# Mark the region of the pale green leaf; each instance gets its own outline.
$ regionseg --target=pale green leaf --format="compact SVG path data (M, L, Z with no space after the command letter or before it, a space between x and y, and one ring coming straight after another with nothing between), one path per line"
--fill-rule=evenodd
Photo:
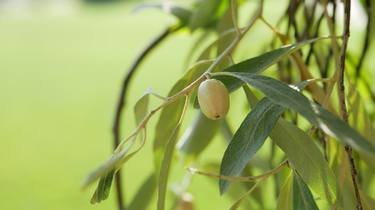
M135 118L136 120L136 124L139 125L146 115L147 115L149 102L149 93L145 93L136 103L134 107Z
M164 210L165 208L165 202L167 191L168 186L169 173L174 152L177 140L177 136L179 128L180 128L180 124L178 124L175 128L170 137L168 140L165 150L160 170L160 173L158 177L158 192L157 209L160 210Z
M169 104L162 110L158 121L156 126L154 143L153 147L154 151L154 158L157 170L160 166L161 158L162 160L163 151L171 134L174 130L180 118L181 112L182 114L185 99L182 97L173 103ZM207 62L203 61L203 62L198 63L188 70L184 76L179 80L177 82L173 87L169 94L169 96L176 94L193 81L203 74L209 66L211 62Z
M293 210L292 201L293 197L292 190L293 177L291 172L286 181L282 187L280 192L279 195L277 203L277 210Z
M318 193L321 197L326 197L332 203L336 198L335 194L336 192L336 180L334 175L328 164L317 146L307 134L295 125L280 118L270 135L271 139L283 150L292 166L292 167L296 169L306 183L311 187L314 192Z
M97 180L102 177L104 177L110 172L119 168L123 162L124 158L125 158L129 151L131 146L129 146L124 149L112 155L110 159L106 161L88 175L84 181L82 185L82 189L86 188L88 186ZM134 142L135 138L134 136L131 141Z

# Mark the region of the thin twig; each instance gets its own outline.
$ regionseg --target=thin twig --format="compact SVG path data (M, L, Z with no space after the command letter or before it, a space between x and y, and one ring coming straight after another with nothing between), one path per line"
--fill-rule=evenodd
M120 131L121 119L124 108L126 103L125 101L129 85L137 69L137 68L150 52L168 36L172 32L176 29L175 28L169 27L159 35L143 50L132 64L129 69L123 81L119 97L116 108L113 126L113 138L114 142L113 145L115 149L116 149L120 142ZM117 199L117 205L119 210L124 210L124 199L122 189L121 175L120 170L116 173L115 180L115 184Z
M339 66L339 79L338 83L340 106L341 110L341 114L344 121L348 122L348 114L346 106L345 95L345 86L344 82L345 68L346 53L347 49L348 41L350 34L350 23L351 1L349 0L344 0L344 25L343 38L343 42L341 50ZM345 151L346 151L351 168L351 176L352 180L357 203L356 206L357 210L363 210L359 189L358 182L357 171L353 157L352 149L349 145L345 145Z
M262 14L262 8L263 10L262 3L260 7L258 10L247 26L238 34L237 35L227 48L220 54L203 74L198 78L183 89L179 92L174 95L167 98L168 101L174 101L182 95L184 95L191 91L191 90L207 78L205 77L214 70L222 61L225 58L231 53L241 40L243 37L250 29L261 16Z
M266 178L272 175L277 173L285 167L289 165L289 162L286 160L279 165L275 168L268 171L260 175L256 176L228 176L205 172L200 171L195 168L188 168L187 170L192 173L201 175L213 178L229 181L249 182L253 182L257 180Z

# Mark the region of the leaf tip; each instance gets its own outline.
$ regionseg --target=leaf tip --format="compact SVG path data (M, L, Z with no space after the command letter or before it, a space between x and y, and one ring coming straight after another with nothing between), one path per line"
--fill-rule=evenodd
M229 185L228 181L224 180L219 180L219 187L220 195L222 196L227 190Z

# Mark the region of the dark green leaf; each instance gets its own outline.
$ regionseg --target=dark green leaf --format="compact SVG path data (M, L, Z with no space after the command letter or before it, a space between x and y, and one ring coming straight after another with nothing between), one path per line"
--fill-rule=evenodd
M308 187L304 182L299 176L299 175L295 173L293 177L293 209L298 210L318 210L318 208L312 195Z
M292 166L297 170L305 182L317 193L322 197L326 197L330 203L333 203L336 198L336 179L333 172L324 158L318 147L308 135L294 124L288 122L281 118L274 127L270 135L271 139L283 150ZM246 85L244 89L247 97L250 104L256 104L258 100Z
M322 107L311 102L303 94L283 83L277 80L268 77L246 73L225 72L223 74L237 78L253 86L261 91L274 103L290 109L292 109L302 115L314 125L322 129L326 133L336 138L345 144L347 144L359 151L370 153L375 153L375 146L373 145L347 124L335 115Z
M221 122L220 120L211 120L206 117L199 110L191 124L186 130L179 142L177 146L183 155L188 159L194 160L209 144L215 135Z
M278 119L284 110L284 109L268 100L261 100L246 117L230 142L224 154L221 164L220 174L227 176L239 176L253 155L258 151L273 128ZM225 180L219 180L220 192L224 193L229 186L229 182Z
M148 207L156 191L156 186L157 186L155 174L151 174L144 182L138 191L135 195L133 199L130 203L127 209L136 210L144 210L148 209Z
M273 50L256 57L245 60L229 67L224 69L223 71L228 72L245 72L253 74L257 74L262 72L285 57L304 46L312 43L319 40L326 39L325 36L321 38L312 39L291 45L284 46L278 49ZM228 77L218 77L228 88L228 89L232 91L243 85L243 81Z

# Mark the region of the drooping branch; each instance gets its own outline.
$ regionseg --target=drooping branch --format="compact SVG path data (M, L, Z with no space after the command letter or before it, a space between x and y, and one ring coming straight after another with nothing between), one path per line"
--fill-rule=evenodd
M132 64L126 74L123 80L119 97L116 108L112 131L113 135L113 145L115 149L119 145L121 133L120 135L120 129L122 114L125 107L128 88L134 75L139 66L142 62L153 49L157 46L170 34L178 28L168 27L149 44L138 56ZM122 187L121 175L120 171L118 171L115 178L115 184L117 200L117 205L119 210L124 210L124 205Z
M341 49L339 64L339 75L338 88L341 112L342 117L344 121L348 122L348 114L346 106L344 77L345 75L345 64L348 42L350 34L350 22L351 4L351 0L344 0L344 22L343 41ZM347 154L351 169L351 176L352 180L357 203L356 206L357 210L363 210L359 189L358 182L357 171L353 157L352 153L352 149L349 145L345 145L345 150Z

